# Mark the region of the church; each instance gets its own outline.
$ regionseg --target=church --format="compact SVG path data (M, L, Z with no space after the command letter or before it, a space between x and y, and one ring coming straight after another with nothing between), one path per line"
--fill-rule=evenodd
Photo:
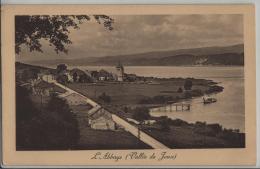
M122 64L121 63L120 61L116 67L116 69L117 81L121 81L120 82L124 81L124 68Z

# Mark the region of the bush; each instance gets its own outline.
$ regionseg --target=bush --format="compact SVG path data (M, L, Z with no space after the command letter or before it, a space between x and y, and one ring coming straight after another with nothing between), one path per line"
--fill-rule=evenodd
M206 125L206 122L202 122L198 121L195 123L195 127L206 127L207 123Z
M146 97L142 99L138 102L141 104L153 104L153 99L149 97Z
M214 137L220 133L222 132L222 126L221 126L218 124L206 124L206 122L196 122L195 125L195 132L203 135L210 136L214 136Z
M65 84L68 82L68 78L67 75L59 75L56 79L58 83Z
M189 124L189 123L180 119L173 119L175 120L171 120L171 125L176 126L188 126Z
M194 97L201 96L203 95L203 93L200 89L196 89L191 91L191 95Z
M77 144L79 137L79 132L77 120L75 116L71 111L66 101L56 97L52 97L48 103L47 106L40 109L33 103L29 96L29 93L23 88L17 86L16 90L16 146L17 150L58 150L73 149Z
M169 131L170 129L170 119L168 117L164 116L160 117L158 121L157 122L157 123L160 127L162 131Z
M66 64L61 64L57 65L57 69L56 67L57 73L60 73L67 70L67 68Z
M184 97L188 99L192 98L192 93L187 91L184 93Z
M153 98L153 102L156 104L164 104L172 100L173 98L171 96L167 96L159 95L158 96L154 96Z
M187 90L191 90L193 83L192 85L192 80L188 79L186 79L184 83L184 89Z
M221 138L232 143L232 146L237 147L245 147L245 133L238 133L234 132L230 129L225 129L216 136L219 138Z
M207 89L206 94L214 93L221 92L222 92L224 88L221 86L213 85L215 86L210 86L208 90Z
M207 126L212 129L215 133L218 133L222 131L222 126L218 124L208 124Z
M78 78L78 76L76 72L74 72L72 76L73 76L73 82L77 82Z
M83 74L79 76L79 82L82 83L88 83L92 82L92 81L91 77L87 76L89 75Z
M181 87L180 86L177 92L179 93L182 93L183 91Z
M139 103L142 104L164 104L170 102L168 101L172 101L174 100L172 96L158 95L151 98L152 97L146 97L140 100Z
M146 107L138 107L132 110L133 114L133 118L141 122L143 122L145 120L149 119L151 117L149 113L149 109Z
M103 93L101 93L103 94L99 96L99 99L106 103L110 103L111 102L111 98L108 94L107 96L105 92Z

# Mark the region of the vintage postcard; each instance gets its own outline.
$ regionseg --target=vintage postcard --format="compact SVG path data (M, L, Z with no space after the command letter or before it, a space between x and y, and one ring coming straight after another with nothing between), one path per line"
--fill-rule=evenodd
M100 165L107 166L137 165L162 166L189 165L256 165L256 104L255 61L255 30L254 5L247 5L48 5L8 5L2 7L2 43L3 121L3 165L57 165L90 166Z

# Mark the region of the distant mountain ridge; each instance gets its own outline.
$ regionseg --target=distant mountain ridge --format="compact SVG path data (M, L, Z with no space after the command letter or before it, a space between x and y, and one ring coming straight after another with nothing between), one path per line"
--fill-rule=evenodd
M182 66L187 65L191 66L200 65L244 65L244 44L240 44L236 45L221 47L205 47L199 48L183 49L168 51L160 51L141 53L137 54L123 55L114 56L98 57L91 57L76 59L69 59L47 60L29 62L35 64L39 63L44 64L54 64L65 63L71 65L76 65L105 66L109 66L114 65L121 61L123 65L132 66Z

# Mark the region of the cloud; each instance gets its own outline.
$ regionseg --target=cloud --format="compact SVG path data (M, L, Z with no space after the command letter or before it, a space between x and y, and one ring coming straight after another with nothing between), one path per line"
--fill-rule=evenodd
M111 17L115 19L114 30L110 31L104 28L102 24L99 24L93 21L84 23L81 26L79 30L71 30L70 36L73 43L69 47L69 54L67 55L61 54L57 55L48 47L44 45L44 52L49 56L45 56L45 58L61 58L90 57L96 57L112 55L119 55L145 52L161 50L173 50L183 48L188 48L208 46L222 46L243 43L243 16L239 14L224 14L199 15L194 15L116 15ZM22 55L26 55L27 59L35 59L34 55L40 55L35 53L23 52Z

